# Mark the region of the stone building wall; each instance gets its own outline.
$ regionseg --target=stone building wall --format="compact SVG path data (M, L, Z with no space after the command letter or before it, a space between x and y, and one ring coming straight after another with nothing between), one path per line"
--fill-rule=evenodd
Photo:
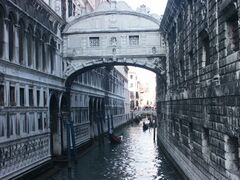
M186 0L182 1L174 0L168 0L167 9L163 17L160 28L165 37L168 46L167 69L167 73L164 81L158 77L158 84L163 84L164 89L159 85L158 90L159 139L172 157L181 168L185 174L190 179L240 179L240 122L239 118L240 102L239 79L239 31L240 1L228 0L219 1L211 0Z

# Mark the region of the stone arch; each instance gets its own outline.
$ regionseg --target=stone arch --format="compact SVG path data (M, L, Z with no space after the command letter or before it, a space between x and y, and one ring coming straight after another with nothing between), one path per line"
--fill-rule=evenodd
M6 4L5 0L0 0L0 14L3 15L3 16L5 19L7 14L8 14L5 4Z
M49 97L49 117L50 117L49 119L51 135L51 151L53 155L56 155L58 150L56 149L58 149L56 145L57 143L57 139L58 123L58 96L54 93L52 93Z
M67 68L65 72L65 75L66 79L65 84L67 87L71 86L72 82L76 76L80 74L96 68L108 66L119 66L117 65L124 66L133 66L143 68L151 71L157 74L161 78L164 80L163 75L165 74L166 68L166 60L165 56L161 56L163 57L160 57L160 61L152 60L153 61L148 60L144 61L137 61L137 59L128 59L124 58L112 59L114 58L107 59L103 58L95 60L93 60L84 64L77 64L69 63Z
M146 14L138 13L140 12L130 11L99 11L100 12L95 12L81 16L73 20L67 24L63 31L63 33L66 33L72 25L73 25L79 22L80 21L85 20L90 18L99 16L114 15L127 15L132 16L138 18L142 18L152 22L158 26L160 25L160 21L157 19L153 17Z

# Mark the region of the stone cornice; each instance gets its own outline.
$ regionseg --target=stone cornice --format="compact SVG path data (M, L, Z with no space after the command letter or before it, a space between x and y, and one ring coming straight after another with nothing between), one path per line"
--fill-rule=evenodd
M67 35L82 34L93 34L98 33L96 34L102 33L100 34L107 33L126 33L137 32L135 33L142 32L159 32L159 29L141 29L133 30L135 29L130 30L131 29L127 30L107 30L91 31L79 31L75 30L77 31L63 33L63 35Z
M43 0L37 0L37 1L39 4L40 5L49 13L53 16L51 17L55 17L53 18L58 21L60 23L62 24L60 25L64 25L65 23L65 21L51 8L50 7L50 6L46 4Z

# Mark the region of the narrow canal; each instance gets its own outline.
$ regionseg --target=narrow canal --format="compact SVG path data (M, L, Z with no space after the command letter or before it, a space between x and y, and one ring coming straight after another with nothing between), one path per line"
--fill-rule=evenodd
M78 160L77 164L74 165L71 172L69 172L68 167L64 168L56 174L55 174L47 179L52 180L69 180L67 179L76 180L161 180L180 180L181 177L173 166L171 162L166 158L156 143L153 142L153 129L148 130L144 132L142 129L142 122L138 125L129 125L120 130L115 133L118 134L122 134L124 138L121 144L114 145L110 144L106 137L104 144L99 144L93 148Z

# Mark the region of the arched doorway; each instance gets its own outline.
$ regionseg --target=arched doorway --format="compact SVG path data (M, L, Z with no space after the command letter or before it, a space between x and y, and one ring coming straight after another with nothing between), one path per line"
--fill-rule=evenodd
M50 99L49 114L50 112L50 121L51 139L51 154L54 156L61 155L61 138L59 136L59 130L58 113L58 100L55 94L52 94L51 98Z

